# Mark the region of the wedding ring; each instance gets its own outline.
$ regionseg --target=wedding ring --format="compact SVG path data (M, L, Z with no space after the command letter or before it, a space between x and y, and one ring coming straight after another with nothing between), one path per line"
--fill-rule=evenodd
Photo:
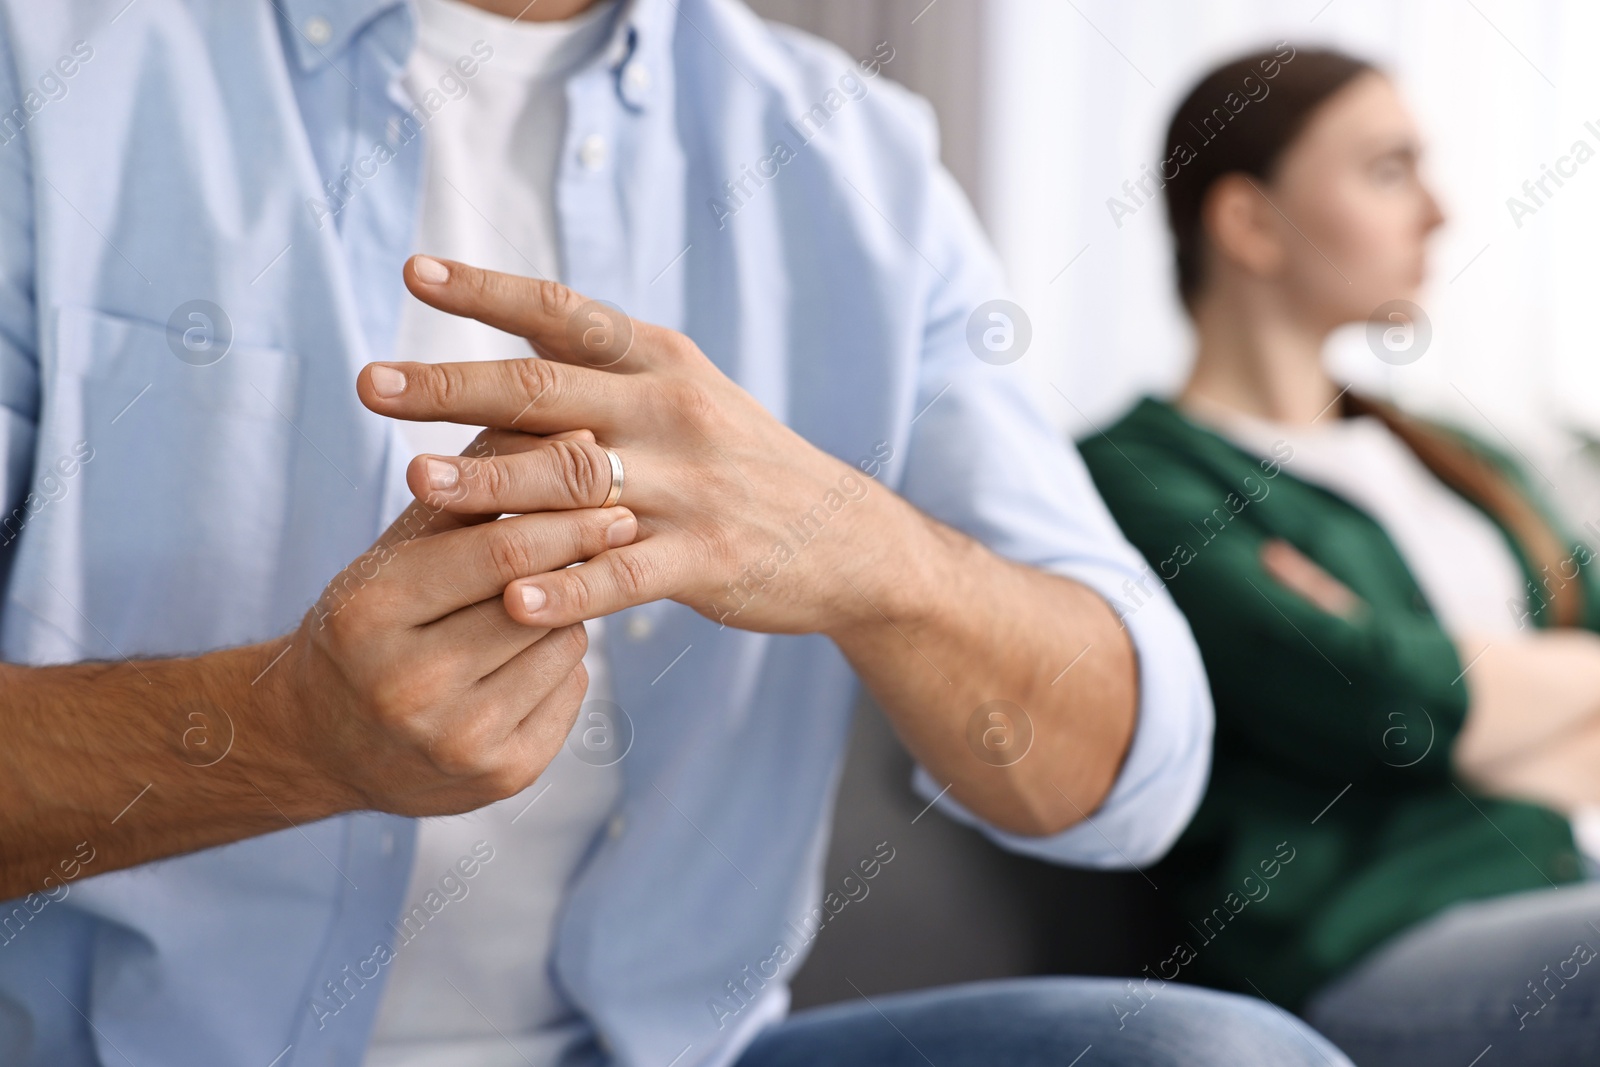
M611 470L611 482L609 491L601 507L608 508L615 506L619 501L624 488L625 476L622 461L618 453L614 449L602 447L609 459Z

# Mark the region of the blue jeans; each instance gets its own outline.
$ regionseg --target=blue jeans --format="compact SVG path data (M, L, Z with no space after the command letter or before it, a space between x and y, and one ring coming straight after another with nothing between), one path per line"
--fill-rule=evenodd
M1305 1016L1364 1067L1405 1067L1593 1064L1600 1063L1600 884L1589 883L1511 895L1454 907L1383 944L1351 972L1316 994Z
M801 1012L762 1034L737 1063L737 1067L1007 1067L1213 1067L1349 1067L1349 1061L1302 1022L1266 1002L1172 983L1159 987L1135 1014L1125 979L1031 978L985 982L860 1000Z

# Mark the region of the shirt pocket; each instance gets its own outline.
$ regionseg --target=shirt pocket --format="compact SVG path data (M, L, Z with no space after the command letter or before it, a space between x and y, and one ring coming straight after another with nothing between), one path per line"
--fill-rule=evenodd
M298 440L300 362L283 349L232 343L220 360L201 366L180 357L183 347L164 325L71 306L60 310L40 432L24 549L12 591L95 655L189 653L261 639L283 628L283 620L270 619L264 605L272 604Z

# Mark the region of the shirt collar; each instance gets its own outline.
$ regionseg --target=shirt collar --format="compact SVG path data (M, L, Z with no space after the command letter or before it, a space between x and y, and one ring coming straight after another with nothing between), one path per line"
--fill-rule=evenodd
M275 5L287 26L287 34L292 49L302 68L308 71L317 69L332 62L347 46L353 36L381 13L404 5L405 0L275 0Z
M621 7L610 37L597 62L612 74L619 95L626 104L637 110L644 110L656 94L654 87L665 83L670 76L670 48L677 0L621 0Z
M351 39L374 19L391 9L409 5L406 0L276 0L276 6L287 25L291 47L303 70L312 71L330 63L349 45ZM623 6L601 58L610 70L621 71L626 64L642 64L647 74L622 83L629 104L643 108L650 94L640 89L668 74L664 62L671 36L673 0L622 0Z

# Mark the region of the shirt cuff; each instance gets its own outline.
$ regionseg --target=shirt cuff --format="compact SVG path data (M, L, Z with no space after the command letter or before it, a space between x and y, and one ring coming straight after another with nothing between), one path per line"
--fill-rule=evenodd
M1082 822L1058 834L1042 837L1019 836L990 826L955 800L919 765L914 774L913 789L958 822L975 827L1006 849L1060 864L1096 868L1141 868L1162 858L1194 815L1209 776L1214 715L1209 689L1199 653L1187 623L1158 578L1147 566L1141 575L1115 566L1076 563L1041 568L1085 585L1106 599L1120 615L1138 656L1140 693L1135 732L1118 778L1103 803Z

